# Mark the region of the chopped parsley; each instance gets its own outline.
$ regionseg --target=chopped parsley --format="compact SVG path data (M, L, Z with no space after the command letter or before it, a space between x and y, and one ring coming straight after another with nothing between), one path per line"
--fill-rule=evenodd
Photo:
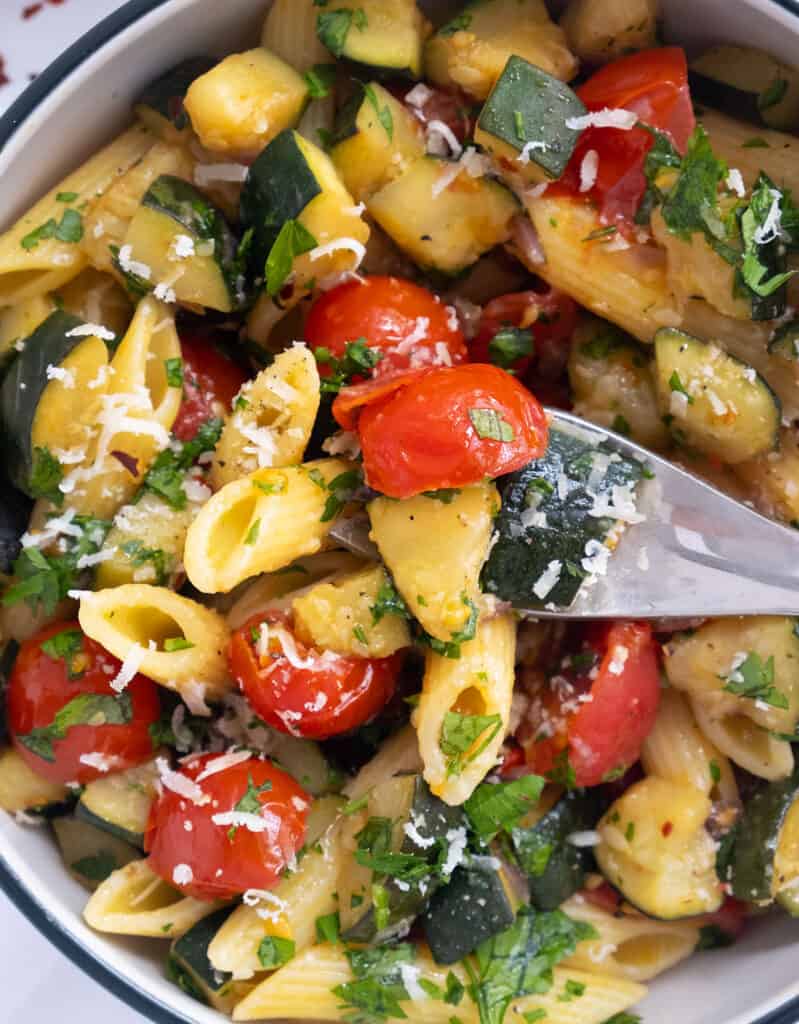
M310 99L322 99L328 96L334 84L336 76L336 64L317 64L304 73L304 78L309 90Z
M352 27L362 31L367 27L368 21L365 13L361 8L354 10L343 8L338 10L320 13L317 20L317 35L322 44L336 57L342 57L348 35Z
M558 1002L568 1002L580 997L584 994L586 987L585 983L578 982L573 979L567 979L564 987L564 991L557 998Z
M327 484L322 477L322 486L329 492L320 521L324 523L335 519L350 500L361 483L361 476L360 471L354 469L345 471L335 477ZM312 477L318 485L319 480Z
M81 858L70 865L72 870L90 882L102 883L120 866L114 854L104 850L100 850L95 854Z
M58 192L56 195L56 201L67 204L71 204L79 197L79 193L75 192Z
M480 439L489 439L505 443L513 441L515 436L513 428L496 410L487 408L471 408L468 412L472 424Z
M59 461L46 446L34 448L32 469L29 479L29 490L31 497L46 499L58 507L63 506L64 496L59 487L63 478L63 470Z
M364 646L368 646L368 639L364 628L361 624L357 624L352 631L355 638L358 642Z
M353 976L352 981L337 986L332 990L342 1001L342 1009L347 1011L344 1019L360 1023L381 1021L394 1017L403 1018L407 1016L399 1003L408 999L409 995L402 981L401 965L414 963L416 956L416 947L410 943L402 943L397 945L345 951Z
M131 723L133 716L132 702L129 694L123 693L116 696L94 693L82 693L71 700L58 711L50 725L33 729L29 733L17 736L18 741L34 754L51 763L55 761L54 743L65 738L71 728L80 725L117 725Z
M295 942L288 938L269 935L264 938L259 945L257 954L261 966L266 970L272 970L288 962L294 957L296 948Z
M147 548L141 540L132 540L122 543L121 548L122 552L128 556L134 568L140 568L147 564L151 564L155 574L156 585L161 586L166 584L169 574L167 568L167 555L164 550L157 548Z
M411 616L403 599L387 578L381 585L378 591L375 602L371 607L373 625L377 625L386 615L393 614L407 619Z
M252 524L248 531L244 541L246 545L252 546L256 544L259 536L261 518L257 518Z
M174 440L172 444L158 455L145 476L140 494L148 490L160 495L173 508L180 510L185 508L188 500L183 487L186 472L202 454L215 448L221 434L223 421L217 418L212 418L203 423L192 440L184 442Z
M504 369L511 369L518 360L534 355L533 335L529 329L508 326L501 328L494 336L489 343L488 348L489 359L491 363Z
M338 944L340 937L340 928L339 913L336 911L316 918L315 926L317 941L324 943Z
M321 380L321 389L323 393L336 394L355 377L371 376L371 372L384 356L378 348L369 347L366 339L362 337L354 341L346 343L343 357L336 358L327 347L318 347L313 351L318 364L329 368L329 374Z
M315 238L298 220L290 219L284 222L276 239L267 257L265 268L266 291L271 297L278 294L291 274L295 258L315 248L318 244Z
M281 493L286 490L286 479L282 476L274 480L265 481L253 479L253 486L265 494L270 495ZM297 566L296 571L300 571Z
M688 404L694 404L694 398L688 391L683 384L677 371L674 370L669 379L669 387L672 392L677 392L683 395L687 398Z
M168 386L175 388L182 388L184 379L183 368L183 362L180 357L170 358L165 360L165 366Z
M83 237L83 223L81 215L78 211L71 209L66 209L59 222L51 218L22 238L21 247L27 251L34 249L43 241L51 239L68 243L75 244L81 241Z
M567 789L573 789L576 785L576 775L575 770L569 759L568 748L567 746L555 758L552 769L545 775L550 781L563 786Z
M234 806L233 810L238 813L242 813L260 815L262 807L260 796L272 790L272 782L268 780L259 787L254 784L251 774L249 772L246 791ZM232 825L227 833L229 841L233 842L238 830L238 826Z
M484 841L489 841L501 831L509 831L516 826L524 815L534 807L540 796L545 780L538 775L528 775L510 782L493 784L481 783L464 804L464 809L469 819L473 831Z
M363 86L365 95L375 112L379 122L383 127L390 142L393 141L394 126L391 110L387 104L381 109L376 92L371 84L367 84Z
M61 660L66 664L68 679L73 680L81 678L85 673L86 659L83 655L83 633L79 630L67 629L50 637L41 644L41 649L47 656L56 661Z
M770 655L765 663L757 652L750 651L739 664L734 664L728 675L719 677L725 680L724 690L735 695L761 701L778 709L788 709L789 703L785 694L774 686L775 669L774 656Z
M515 133L518 140L524 142L526 138L525 130L524 117L522 111L517 109L513 111L513 114Z
M170 653L194 648L196 645L184 637L165 638L163 645L164 651Z
M447 760L447 775L451 776L459 774L487 748L497 735L502 726L501 715L471 715L450 711L445 714L441 729L439 740L440 748Z
M740 273L744 283L759 297L768 297L783 286L793 275L794 271L769 274L774 244L780 245L779 230L771 242L765 243L758 242L757 237L770 215L775 203L782 214L783 195L766 175L761 173L753 189L748 208L741 214L740 225L744 249Z
M461 493L460 489L452 488L442 488L437 490L421 492L423 496L435 500L437 500L446 505L450 505Z

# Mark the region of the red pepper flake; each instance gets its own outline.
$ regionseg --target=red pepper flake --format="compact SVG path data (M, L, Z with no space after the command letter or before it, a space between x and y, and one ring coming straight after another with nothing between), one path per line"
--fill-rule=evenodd
M673 830L673 822L667 821L662 825L661 832L664 837L668 837Z
M30 4L22 9L22 19L27 20L40 13L44 6L42 2Z

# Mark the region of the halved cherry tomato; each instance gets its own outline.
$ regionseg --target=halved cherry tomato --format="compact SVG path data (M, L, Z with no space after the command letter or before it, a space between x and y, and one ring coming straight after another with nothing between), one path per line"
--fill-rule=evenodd
M407 100L409 89L407 81L389 86L390 90L423 125L438 121L446 125L462 145L473 135L474 122L471 112L473 105L471 100L463 93L458 90L448 90L434 87L424 83L424 93L415 92L413 98L417 101L412 103Z
M121 771L147 761L154 754L149 728L161 716L157 684L140 674L135 676L120 695L110 686L122 664L95 642L83 634L77 622L53 623L23 643L14 664L7 691L7 720L12 739L20 755L36 773L52 781L87 783L109 772Z
M587 902L609 914L614 914L619 910L622 900L621 894L606 881L603 881L600 885L590 888L586 887L580 891L580 894Z
M534 701L529 717L517 737L526 751L528 765L538 774L552 773L565 751L577 786L593 786L619 774L639 758L643 741L652 729L659 704L660 685L657 646L648 623L619 623L609 626L599 626L590 631L582 651L570 659L572 668L565 667L553 678L556 685L538 702Z
M362 281L345 282L320 296L314 303L305 322L304 337L312 348L326 348L336 360L344 356L347 343L365 338L368 346L379 350L382 356L372 372L375 377L424 366L458 364L468 356L455 308L448 307L425 288L398 277L372 276ZM320 360L320 374L327 377L332 370Z
M357 389L356 404L360 406L357 428L362 449L366 481L373 488L392 498L406 498L428 490L462 487L511 472L543 454L547 446L548 429L545 412L534 396L506 371L486 364L468 364L457 367L432 369L415 375L375 382L370 396L367 384ZM333 414L344 428L355 420L353 397L344 390L333 404Z
M228 899L251 889L272 889L304 843L309 796L292 777L269 761L253 758L224 767L226 755L204 754L182 765L180 774L197 788L193 799L164 786L151 811L145 836L145 849L149 854L149 865L156 874L188 895L201 900Z
M402 659L400 654L383 659L360 658L308 648L295 638L284 615L276 612L255 617L232 635L229 656L231 672L257 714L276 729L288 734L314 739L324 739L353 730L373 718L388 702L394 693ZM266 623L267 649L262 655L263 641L259 640L262 623Z
M232 401L247 378L245 372L224 354L201 332L181 332L180 336L183 365L183 399L172 431L179 440L186 441L193 439L201 425L214 416L224 416L230 409Z
M641 121L668 134L679 151L683 153L696 124L689 89L685 52L678 47L664 47L634 54L620 59L602 68L576 90L588 109L593 112L608 108L629 110L637 114ZM599 209L602 222L623 227L632 223L647 187L642 165L653 142L651 134L639 126L630 130L590 127L583 132L563 177L549 188L548 194L571 194L592 201ZM587 192L580 192L582 161L591 149L598 153L597 181Z
M717 934L707 934L708 943L718 945L732 944L740 937L744 930L749 913L747 904L731 896L726 896L725 901L719 909L713 913L691 919L691 923L696 924L703 928L713 929Z

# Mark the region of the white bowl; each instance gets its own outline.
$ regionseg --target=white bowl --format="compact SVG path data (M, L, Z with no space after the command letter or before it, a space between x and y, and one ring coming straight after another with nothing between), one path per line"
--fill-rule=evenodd
M258 0L132 0L78 42L35 81L0 122L0 231L6 228L63 175L114 134L130 116L131 101L145 84L182 58L199 53L221 53L254 45L268 2ZM20 828L8 815L0 815L0 885L28 918L75 963L130 1005L160 1024L221 1024L223 1017L192 1000L164 978L166 943L108 937L92 932L80 917L86 894L65 872L54 844L40 830ZM647 1024L795 1024L799 1018L799 921L775 915L754 922L741 942L730 949L699 954L656 982L641 1011ZM691 46L730 40L762 47L794 65L799 47L799 3L789 0L664 0L667 39Z

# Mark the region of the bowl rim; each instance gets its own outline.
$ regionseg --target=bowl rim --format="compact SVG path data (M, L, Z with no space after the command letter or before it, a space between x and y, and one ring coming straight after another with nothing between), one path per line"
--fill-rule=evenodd
M192 1019L172 1009L152 995L142 992L117 968L95 956L56 919L15 874L0 852L0 888L20 913L57 949L72 963L126 1005L156 1024L193 1024ZM108 15L71 45L28 85L0 118L0 152L11 141L14 135L55 89L97 51L147 14L167 4L170 0L128 0L120 8ZM757 1018L751 1024L795 1024L799 1018L799 994L781 1006ZM774 4L799 18L799 0L769 0Z

